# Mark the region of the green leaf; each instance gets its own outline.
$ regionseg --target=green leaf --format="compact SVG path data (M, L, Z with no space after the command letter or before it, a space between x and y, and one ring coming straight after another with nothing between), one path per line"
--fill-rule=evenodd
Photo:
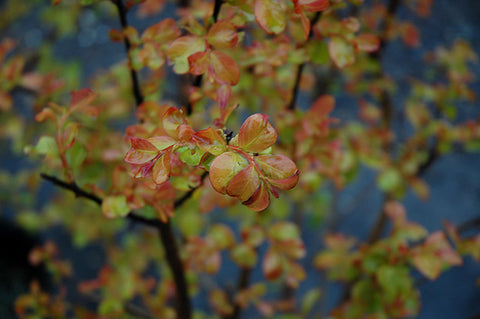
M284 9L282 5L276 0L256 0L254 10L255 17L259 25L268 33L272 33L277 34L281 33L285 29L286 23L286 18Z
M50 136L41 136L35 147L35 151L39 154L51 156L57 156L59 153L58 147L55 138Z
M389 192L393 191L398 188L401 184L402 182L402 178L400 174L396 169L390 168L391 169L387 169L379 174L377 181L379 187L382 191Z
M117 196L109 196L105 198L102 202L102 211L106 217L110 218L125 217L129 213L130 209L127 204L127 201L125 195L119 195Z
M177 152L181 155L179 155L179 159L183 162L189 165L196 166L194 165L199 165L205 153L205 151L197 147L196 147L192 149L188 146L185 146L178 149L177 148Z
M330 55L335 64L340 68L343 68L350 65L354 63L355 59L354 49L352 45L348 42L342 38L337 36L333 36L330 40L328 47Z
M330 58L327 44L323 41L313 41L308 43L307 49L310 59L311 62L315 64L324 64L328 62Z
M304 315L308 315L312 310L315 304L319 301L321 296L321 292L320 289L310 289L304 296L302 300L301 308L302 312Z
M87 155L87 149L79 143L75 143L72 147L66 150L66 155L67 161L69 164L71 168L77 168L81 166Z
M257 254L255 250L255 249L248 245L244 244L238 244L231 252L231 256L234 261L238 264L243 267L247 267L247 268L255 266L257 262Z

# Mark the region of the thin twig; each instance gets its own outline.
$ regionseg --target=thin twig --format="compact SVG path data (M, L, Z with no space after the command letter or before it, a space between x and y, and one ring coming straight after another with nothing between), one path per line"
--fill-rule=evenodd
M136 318L151 319L155 318L152 314L141 307L140 307L136 305L131 302L125 302L123 305L125 312L129 314L134 316ZM80 296L85 297L92 301L96 303L100 303L102 301L102 297L98 294L92 292L88 293L85 293Z
M130 75L132 83L132 87L135 100L137 106L143 103L144 99L143 95L140 88L139 80L137 71L130 67ZM119 17L122 30L128 28L127 14L127 10L122 0L112 0L118 10ZM125 35L123 38L124 45L127 52L128 59L130 62L130 54L131 44L128 38Z
M214 22L217 22L221 7L223 3L223 0L215 0L214 6L214 10L213 15L212 17Z
M299 88L300 83L303 71L306 63L301 63L298 67L292 92L292 96L287 108L289 110L294 110ZM317 12L310 22L311 28L308 36L307 41L311 39L313 35L313 28L316 23L317 23L321 16L321 12Z
M239 292L247 288L249 285L252 269L248 267L246 268L242 268L239 276L237 284L236 291ZM237 303L235 303L234 308L232 314L228 315L223 318L228 319L236 319L240 318L241 313L242 309L240 305Z

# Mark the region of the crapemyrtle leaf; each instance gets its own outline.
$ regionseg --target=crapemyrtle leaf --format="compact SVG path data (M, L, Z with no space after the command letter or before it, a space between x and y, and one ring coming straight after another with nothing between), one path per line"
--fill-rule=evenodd
M227 105L230 100L232 95L232 91L231 86L227 84L220 85L216 92L216 100L218 105L219 105L221 113L223 113Z
M261 211L265 209L269 206L270 202L270 198L268 190L264 183L262 182L256 192L246 201L242 203L252 210L257 212Z
M265 276L268 280L274 280L279 278L283 272L282 260L282 256L276 249L270 248L265 255L262 262L262 269Z
M159 150L163 150L175 144L176 143L175 139L172 138L168 136L155 136L147 139L148 143L149 142L153 145Z
M286 17L284 9L280 3L276 0L255 0L254 14L257 22L267 33L273 34L278 34L284 31L286 24Z
M125 217L129 213L130 209L129 209L125 195L119 195L117 196L109 196L103 199L101 207L102 207L102 211L105 216L109 218Z
M86 88L80 90L71 92L71 99L69 107L71 110L79 108L81 108L90 104L96 98L96 94L90 89Z
M322 95L314 102L309 111L309 113L311 113L315 115L315 117L320 118L324 118L328 116L333 110L335 105L335 98L331 95Z
M329 0L298 0L298 3L304 10L312 12L324 11L325 10L330 6Z
M175 20L171 18L164 19L160 22L149 27L143 32L142 36L142 40L147 42L148 41L153 41L162 45L169 42L173 41L178 38L181 34L181 30L176 26Z
M274 186L280 189L287 190L291 189L297 185L299 177L299 172L294 162L287 157L283 155L260 155L255 157L255 160L261 169L263 174L267 177L269 182Z
M353 41L355 48L356 48L360 51L367 52L373 52L378 50L380 46L380 39L376 36L372 34L368 34L364 33L366 34L361 34L356 36Z
M197 52L205 51L206 45L204 39L200 37L189 35L191 36L184 36L177 39L171 43L167 50L167 55L173 64L173 68L176 74L186 74L189 70L189 64L188 57Z
M260 113L256 113L247 118L241 127L238 136L238 146L243 149L249 152L257 153L261 152L269 147L274 144L277 138L277 133L271 125L268 120L268 116Z
M219 193L226 194L227 187L232 178L243 169L248 165L248 160L243 156L237 153L231 152L225 152L217 157L213 160L210 166L210 171L209 175L210 181L214 189Z
M192 148L188 146L184 146L184 147L177 149L177 151L180 155L179 154L179 159L186 164L194 166L199 165L204 157L206 151L200 148L196 147Z
M152 177L154 182L158 185L163 183L167 181L169 177L170 173L170 158L171 160L170 152L167 151L159 157L152 169Z
M195 132L189 125L185 124L180 124L177 128L177 137L179 141L185 143L189 143L192 139L195 133Z
M352 45L344 39L337 36L333 36L328 44L329 52L331 57L334 62L339 68L343 68L350 65L354 63L355 59L354 49Z
M192 74L197 75L201 75L207 72L209 64L210 59L209 58L210 55L209 52L203 51L201 52L197 52L193 54L188 57L189 68L189 72Z
M216 130L211 127L208 128L195 133L195 139L198 146L213 155L217 156L225 152L226 148L226 141L222 134L217 130Z
M238 264L243 267L249 268L255 266L257 262L257 257L258 259L257 253L254 248L249 245L242 243L238 245L232 250L231 251L231 256L234 261Z
M144 164L152 160L158 155L159 151L154 145L147 140L142 138L132 137L130 140L132 145L131 149L127 153L124 159L127 163L134 164Z
M235 26L231 23L224 21L220 21L212 25L209 30L207 36L207 40L210 45L217 49L221 49L232 48L237 44L238 40L238 35Z
M239 198L243 202L247 201L257 190L260 186L260 180L258 175L253 164L250 164L245 168L233 177L229 183L226 190L228 195Z
M178 133L177 129L180 125L185 124L186 124L186 121L184 115L182 111L174 107L170 107L165 113L163 116L162 121L163 128L167 134L171 137L176 138L178 138Z
M224 53L219 51L212 51L210 55L210 60L209 71L211 75L217 83L224 84L236 85L239 81L240 75L238 67L235 61L231 57Z

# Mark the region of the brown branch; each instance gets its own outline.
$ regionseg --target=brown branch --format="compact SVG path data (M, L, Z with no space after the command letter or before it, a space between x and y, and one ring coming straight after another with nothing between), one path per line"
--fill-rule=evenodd
M182 262L181 261L170 221L164 223L155 219L148 219L139 215L132 211L126 216L131 220L142 223L146 225L154 227L158 229L167 262L172 273L176 287L176 305L177 317L183 319L190 319L192 311ZM101 205L103 200L99 197L80 188L73 182L69 183L52 176L45 174L41 174L41 177L57 186L68 190L74 193L76 197L82 197ZM187 200L193 194L194 188L179 200L174 206L177 207ZM202 178L207 175L205 173Z
M138 106L143 103L144 99L143 95L140 88L139 80L137 71L130 66L130 74L132 85L133 92L136 104ZM117 7L121 26L123 31L128 27L127 14L127 10L122 0L111 0L114 4ZM124 35L124 45L127 52L128 59L130 63L130 54L131 44L128 38Z
M236 291L239 292L247 288L248 288L252 271L252 268L242 268L239 276L237 284ZM225 316L224 319L236 319L240 318L241 313L242 309L240 305L237 303L235 303L234 308L232 314Z
M298 94L299 88L300 83L303 71L306 63L301 63L298 67L292 92L292 96L289 104L288 105L287 109L292 111L295 109L295 105ZM312 38L313 34L313 26L317 23L321 16L321 12L317 12L310 22L311 28L306 42L307 42Z
M223 3L223 0L215 0L213 13L212 18L214 22L217 22L218 16L220 12L221 7ZM199 75L194 78L192 85L195 88L200 88L202 85L203 79L203 75ZM185 108L186 112L187 115L191 115L193 111L193 106L189 100Z

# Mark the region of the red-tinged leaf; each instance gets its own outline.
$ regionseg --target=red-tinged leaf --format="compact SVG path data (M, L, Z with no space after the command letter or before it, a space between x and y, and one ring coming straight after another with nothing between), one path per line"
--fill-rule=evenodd
M347 41L340 37L335 36L331 38L329 44L328 42L329 53L331 57L334 62L339 68L343 68L350 65L354 63L355 57L353 46Z
M378 50L380 46L380 39L376 36L372 34L359 34L361 35L357 35L354 39L354 42L355 48L359 50L359 51L368 52L374 52Z
M8 111L12 108L13 102L11 95L6 92L2 91L0 91L0 110L3 111Z
M401 33L402 39L406 45L410 46L411 47L418 47L420 44L420 35L418 30L416 26L411 23L406 22L402 24L401 29Z
M144 164L152 160L158 155L159 151L152 143L145 139L133 137L131 140L132 147L127 153L124 159L127 163L134 164Z
M111 29L109 32L109 36L112 41L115 42L119 42L123 41L124 37L124 33L123 35L122 31L115 29Z
M193 136L194 136L195 132L189 125L185 124L182 124L177 127L177 137L180 142L182 142L186 143L191 141Z
M310 20L302 10L300 14L300 15L302 26L304 33L304 40L308 40L311 28L311 24Z
M259 166L263 174L268 178L272 180L282 180L288 178L292 176L297 176L298 181L298 171L297 167L294 162L287 157L283 155L270 155L260 155L255 157L255 161Z
M79 124L77 123L68 123L65 128L64 132L63 133L63 146L67 149L71 147L75 141L76 138L78 133L78 128Z
M153 41L162 45L170 42L180 37L181 31L176 25L175 19L168 18L158 23L151 26L144 31L142 35L142 41Z
M257 190L260 186L260 180L258 174L255 169L252 163L245 168L233 177L229 183L226 190L228 195L239 198L243 202L247 201Z
M186 124L186 121L184 115L182 111L174 107L170 107L165 113L163 116L162 121L163 128L168 135L176 139L178 135L177 130L178 127L183 124Z
M235 26L231 23L223 21L220 21L211 26L208 32L207 36L207 40L213 47L217 49L221 49L232 48L237 44L238 40L238 35Z
M232 178L243 169L248 165L247 159L241 155L237 153L231 152L225 152L217 157L213 160L210 166L210 171L209 175L210 181L214 189L219 193L226 194L227 187Z
M299 178L299 171L297 171L297 172L287 178L275 180L271 179L268 180L270 184L276 188L283 190L289 190L293 188L297 185Z
M155 146L158 150L164 150L169 147L175 144L176 143L175 139L172 138L168 136L154 136L156 137L151 137L147 139L148 141L149 142Z
M79 108L91 104L96 97L96 94L90 89L86 88L76 91L72 91L71 94L70 109Z
M313 12L323 11L329 8L330 5L329 0L298 0L298 4L302 6L304 10L308 11Z
M174 71L178 74L186 74L189 70L189 64L188 57L197 52L205 51L206 47L206 44L204 39L200 37L189 35L191 36L184 36L177 39L171 43L167 50L167 55L173 64Z
M227 84L223 84L217 89L216 100L218 105L219 105L221 113L223 112L229 101L232 95L232 91L231 86Z
M278 34L284 31L286 24L286 17L284 9L282 5L276 0L255 0L254 14L257 22L267 33L273 34Z
M268 191L264 183L261 183L260 186L254 194L246 201L245 201L241 203L245 205L252 210L257 212L261 211L265 209L269 206L270 202L270 196Z
M262 262L262 269L265 276L268 280L276 280L281 276L283 272L282 257L280 253L274 249L270 248L265 255Z
M167 181L169 177L170 173L170 152L165 152L156 162L152 170L152 177L154 182L159 185Z
M43 122L48 119L49 119L55 122L57 118L54 112L49 108L45 108L35 116L35 120L38 122Z
M211 51L210 58L209 71L211 75L215 81L221 84L226 84L235 85L239 82L240 75L238 67L235 61L231 57L224 53L219 51Z
M193 54L188 57L189 69L190 74L199 75L203 74L208 70L209 62L209 56L210 56L209 52L204 51L202 52L198 52Z
M242 243L241 243L231 250L231 256L234 261L238 264L243 267L248 268L252 267L256 265L258 256L257 253L254 248L249 245Z
M226 141L222 134L217 130L216 130L211 127L208 128L197 132L196 131L195 136L198 146L213 155L217 156L225 152L226 148Z
M277 133L271 125L268 120L268 116L260 113L256 113L247 118L241 127L238 136L238 146L243 149L249 152L257 153L261 152L274 144L277 138Z
M327 117L333 110L335 105L335 98L331 95L322 95L314 102L309 111L310 112L314 114L311 114L320 119L323 118Z
M134 47L138 46L141 42L140 37L138 32L135 28L131 26L128 26L123 29L123 33L125 37L129 40L131 45Z

